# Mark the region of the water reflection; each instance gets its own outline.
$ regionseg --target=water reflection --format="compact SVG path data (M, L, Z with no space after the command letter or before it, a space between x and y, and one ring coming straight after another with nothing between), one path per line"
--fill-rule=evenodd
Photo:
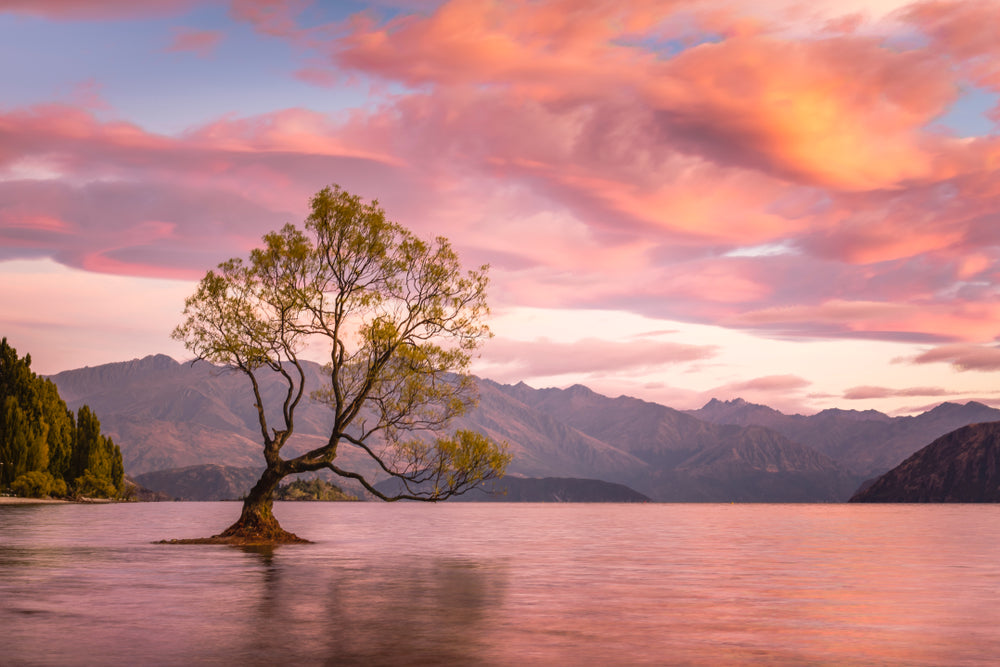
M210 502L123 507L55 507L29 514L0 511L0 665L372 664L376 665L725 664L986 665L1000 655L1000 560L1000 506L928 507L828 506L568 506L462 505L435 507L319 504L281 508L283 525L317 543L273 548L151 544L158 539L209 534L230 518L234 507Z
M306 567L279 549L245 549L246 555L257 563L259 574L256 591L246 591L258 599L248 626L255 629L239 660L243 663L303 662L346 665L357 664L428 664L441 665L482 663L485 647L481 639L489 634L482 625L490 610L502 606L507 574L504 567L492 567L475 560L435 557L424 560L397 560L366 567L334 560L323 567Z

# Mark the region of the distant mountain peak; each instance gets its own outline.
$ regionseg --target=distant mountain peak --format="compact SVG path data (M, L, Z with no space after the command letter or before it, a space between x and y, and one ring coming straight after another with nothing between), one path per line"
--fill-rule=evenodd
M950 413L955 413L974 410L990 410L990 407L978 401L970 401L963 404L952 402L944 402L924 414L935 415L940 415Z
M173 367L181 364L169 356L164 354L154 354L125 363L133 363L137 362L141 365L146 366L161 366Z
M726 407L741 407L749 405L753 405L739 397L724 401L714 397L701 408L706 409Z
M879 411L872 409L862 411L851 409L829 408L816 413L815 417L838 417L857 420L892 421L889 416Z

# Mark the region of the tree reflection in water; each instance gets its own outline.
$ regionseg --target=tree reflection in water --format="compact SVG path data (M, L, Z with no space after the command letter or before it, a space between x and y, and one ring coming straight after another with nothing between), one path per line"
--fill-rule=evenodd
M318 559L301 558L309 547L240 547L250 557L256 560L260 570L256 616L247 623L247 641L241 663L304 661L343 665L401 664L414 665L489 664L489 622L491 611L502 607L507 585L507 568L500 564L487 564L466 558L389 559L373 564L347 559L321 564Z

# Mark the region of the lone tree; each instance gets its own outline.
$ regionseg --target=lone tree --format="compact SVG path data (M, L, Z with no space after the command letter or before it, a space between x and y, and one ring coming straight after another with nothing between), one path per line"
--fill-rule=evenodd
M248 261L230 259L205 275L194 294L185 301L184 320L173 333L196 357L244 373L253 392L267 469L246 497L239 521L209 540L237 542L292 542L305 541L282 529L272 513L274 491L285 476L324 469L356 481L381 500L440 500L468 491L484 481L501 477L510 458L503 447L472 431L442 434L448 423L475 402L474 382L468 371L471 354L487 337L486 266L463 273L456 253L444 237L428 243L386 218L383 209L333 185L315 194L304 231L290 224L263 237L263 247L251 251ZM333 416L329 437L323 445L293 458L282 458L282 449L293 434L296 409L304 398L306 374L300 354L319 345L329 353L322 385L308 396L329 406ZM341 447L357 448L380 475L396 479L393 492L375 487L373 476L338 464ZM278 378L283 394L279 405L266 406L261 385L266 373Z

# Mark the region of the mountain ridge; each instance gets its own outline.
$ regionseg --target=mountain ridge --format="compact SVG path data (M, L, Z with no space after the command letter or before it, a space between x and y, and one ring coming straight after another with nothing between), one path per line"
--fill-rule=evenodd
M523 382L511 385L478 378L479 405L453 423L456 428L471 428L508 443L514 458L508 472L521 477L595 479L626 486L657 501L755 501L794 502L846 500L862 480L884 472L928 442L924 435L967 418L1000 413L982 404L943 404L917 417L893 418L874 411L826 410L811 416L790 415L739 399L724 402L713 398L701 410L685 411L627 396L606 397L584 386L536 389ZM62 372L50 377L69 398L67 404L87 403L98 412L107 431L121 444L127 471L134 475L184 466L215 464L248 468L259 468L262 456L252 395L242 376L204 362L182 364L165 355L151 355L141 359ZM329 410L317 403L305 399L297 412L296 433L288 444L290 454L313 448L328 434ZM342 461L364 474L378 473L360 452L345 446ZM271 417L282 387L267 377L260 384ZM322 367L309 361L305 366L309 391L322 381Z

